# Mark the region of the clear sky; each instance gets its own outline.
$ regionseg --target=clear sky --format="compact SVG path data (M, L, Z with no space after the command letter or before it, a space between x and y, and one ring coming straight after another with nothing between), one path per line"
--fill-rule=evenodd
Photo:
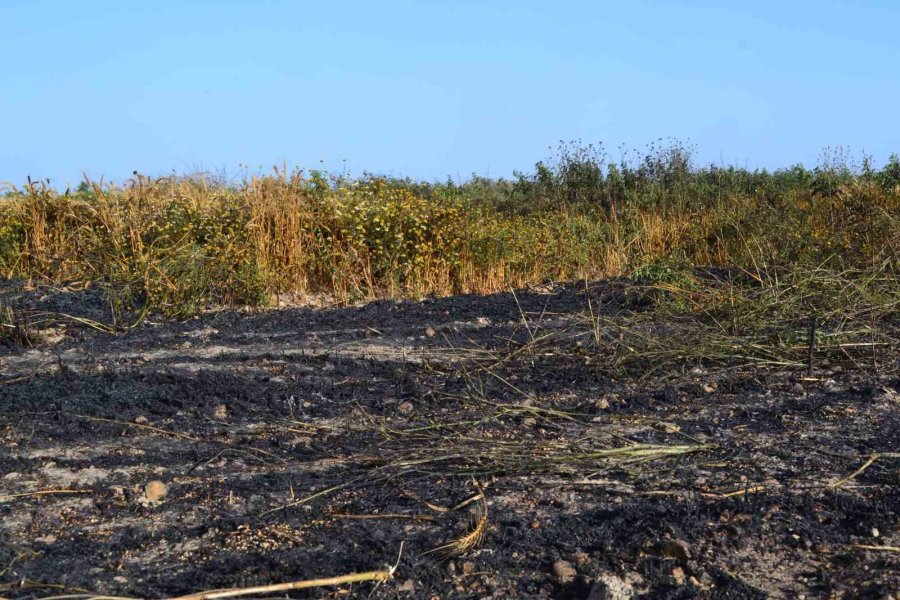
M802 162L812 166L825 146L843 145L873 155L878 165L900 148L900 1L615 1L324 1L251 0L213 1L0 0L0 181L22 183L26 176L51 178L57 187L80 180L83 172L120 181L136 170L153 175L201 170L268 169L277 162L316 168L322 159L332 170L369 171L428 179L510 175L514 169L528 170L561 140L603 141L615 160L620 143L636 149L662 136L693 142L701 161L772 168Z

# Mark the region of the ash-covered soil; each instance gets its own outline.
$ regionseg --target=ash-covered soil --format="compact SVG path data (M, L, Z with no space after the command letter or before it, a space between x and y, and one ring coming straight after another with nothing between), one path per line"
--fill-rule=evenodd
M634 311L620 284L594 283L494 295L411 302L382 301L352 308L217 312L180 324L150 318L124 334L101 333L67 317L34 348L0 347L0 597L24 598L83 593L159 598L218 588L262 585L379 570L400 560L391 580L291 591L290 597L343 598L896 598L900 584L900 379L862 367L819 365L811 379L799 368L684 368L682 373L611 377L594 350L587 308L613 316ZM49 290L19 294L29 308L100 320L103 300L90 292L63 295Z

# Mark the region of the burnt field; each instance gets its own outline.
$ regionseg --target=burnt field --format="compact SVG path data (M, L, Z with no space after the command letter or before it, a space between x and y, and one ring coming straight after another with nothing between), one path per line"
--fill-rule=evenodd
M659 341L684 326L652 311L654 300L618 281L419 301L380 301L358 307L214 312L180 323L150 316L126 332L96 331L105 306L99 295L42 289L22 292L16 301L34 314L67 314L46 328L0 347L0 597L25 599L73 593L166 598L214 589L266 585L373 572L368 580L289 592L297 598L764 598L889 598L900 589L900 386L896 346L878 344L843 361L813 354L812 370L801 362L667 359L658 365L624 361L635 329ZM880 333L893 340L897 332L887 322Z

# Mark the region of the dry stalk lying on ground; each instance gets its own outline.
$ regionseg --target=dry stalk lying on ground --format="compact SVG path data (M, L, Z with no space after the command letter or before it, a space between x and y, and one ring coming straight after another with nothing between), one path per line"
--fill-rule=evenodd
M342 585L370 581L382 583L391 579L394 571L394 567L389 567L383 570L372 571L328 578L324 578L244 588L235 588L202 592L174 598L169 600L214 600L260 594L269 594L317 587Z
M706 444L656 445L630 442L622 436L617 425L596 423L586 419L587 415L580 415L543 407L532 396L526 397L527 403L513 404L490 401L478 385L470 382L467 394L456 399L473 405L473 419L456 422L433 421L427 425L404 428L389 428L372 420L369 424L386 439L380 454L384 462L377 471L399 474L416 472L474 477L498 475L569 475L631 465L653 460L709 450L716 446ZM524 414L543 420L548 426L558 424L561 428L553 439L522 437L518 420Z
M477 481L473 480L473 484L479 492L473 497L457 506L453 510L466 506L471 502L475 502L475 509L471 512L469 525L465 533L448 543L429 550L426 554L435 553L446 559L464 554L475 549L482 543L488 523L488 508L483 488Z
M515 475L574 475L581 471L592 472L642 463L647 461L713 449L716 446L705 444L679 445L662 445L636 444L621 447L599 448L591 444L589 440L544 442L534 441L504 440L487 438L462 440L438 453L431 446L400 450L389 466L392 471L403 473L415 472L464 476Z
M240 588L232 588L204 591L166 599L167 600L215 600L263 594L270 594L318 587L335 586L372 581L379 585L392 579L402 557L403 543L401 543L397 559L394 565L386 566L384 569L332 577ZM43 600L144 600L140 598L100 595L86 593L84 594L68 594L47 597Z
M50 489L46 490L40 490L29 492L5 495L0 496L0 503L19 498L33 497L49 495L80 494L88 494L92 493L92 490L69 489Z
M402 428L389 427L368 415L358 421L354 429L358 434L361 427L368 427L371 433L384 438L377 455L345 456L346 469L340 481L303 497L265 511L259 516L265 516L288 508L301 506L341 491L403 480L411 476L428 475L479 478L504 475L528 476L549 475L576 477L616 469L632 469L650 461L666 459L714 449L715 445L698 443L665 445L633 443L622 437L616 424L600 424L573 418L567 414L537 406L521 406L493 403L491 412L483 414L483 402L476 402L477 416L457 422L434 422ZM554 439L531 438L515 435L521 425L517 422L523 414L538 414L550 424L557 420L566 425ZM434 510L441 508L414 497Z

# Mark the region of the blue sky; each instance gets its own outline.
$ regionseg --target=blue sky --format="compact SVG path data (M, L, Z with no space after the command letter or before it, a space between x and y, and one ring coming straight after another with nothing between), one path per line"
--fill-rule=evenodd
M418 2L184 1L125 2L119 1L1 0L0 181L22 183L26 176L51 178L57 186L79 181L83 174L121 181L136 169L151 175L200 170L268 169L275 163L374 172L428 179L464 178L471 174L509 176L514 169L528 170L561 140L603 141L614 160L620 144L637 149L662 136L693 142L700 161L773 168L801 162L814 166L823 147L841 145L873 155L878 165L900 148L900 4L897 0L753 2L573 1Z

